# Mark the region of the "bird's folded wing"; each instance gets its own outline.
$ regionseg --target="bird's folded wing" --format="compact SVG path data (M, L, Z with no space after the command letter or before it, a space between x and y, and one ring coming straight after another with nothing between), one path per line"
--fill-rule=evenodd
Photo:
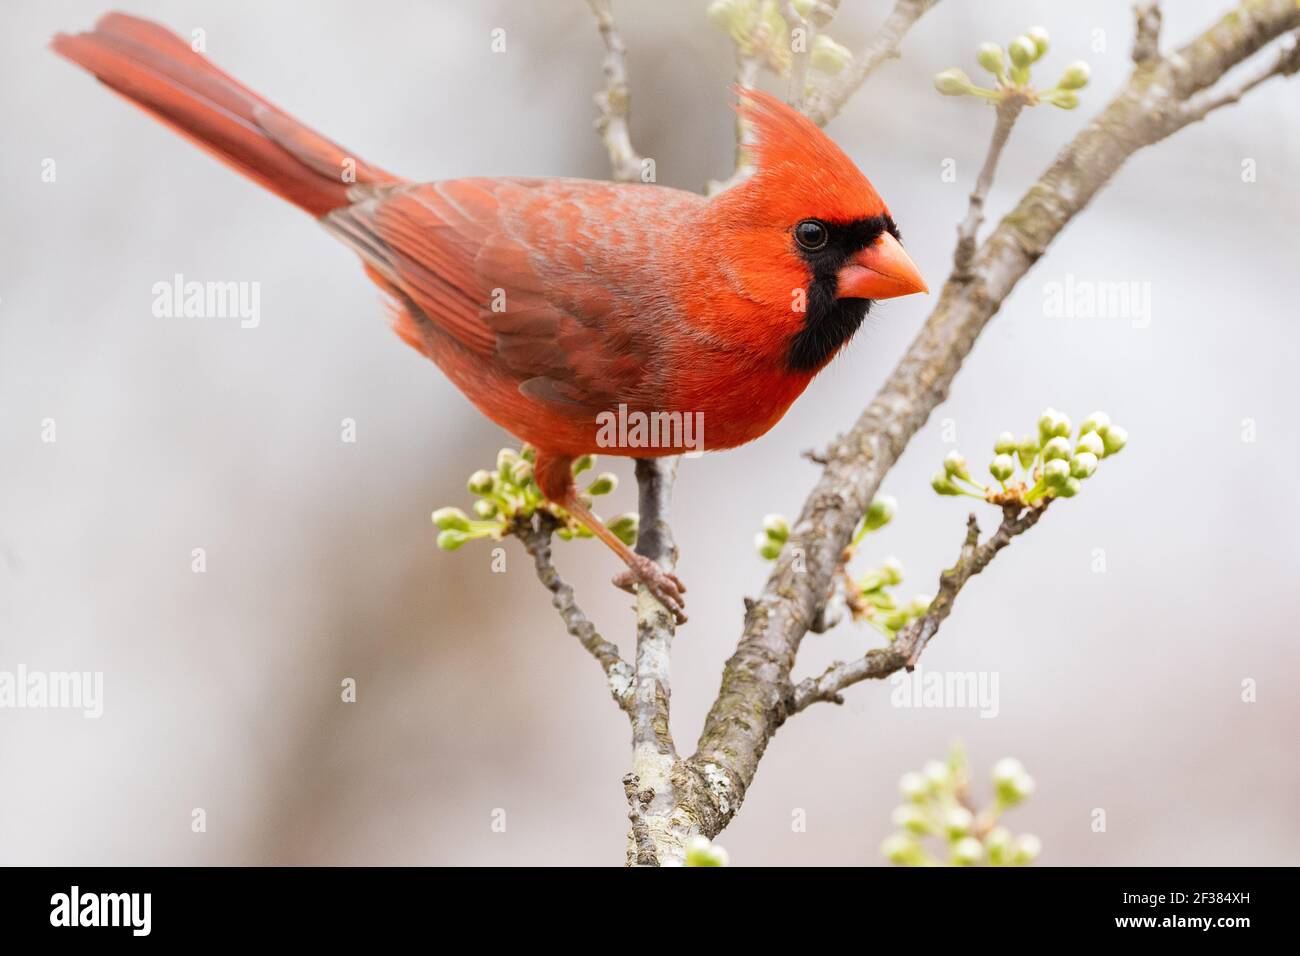
M400 300L397 332L437 361L441 336L449 337L496 373L508 375L524 394L570 416L587 416L623 403L654 405L655 323L632 308L619 290L637 261L638 250L625 248L631 223L617 221L625 187L577 180L462 179L436 183L358 188L357 201L324 217L324 224L363 256L372 274ZM603 226L610 223L615 249Z

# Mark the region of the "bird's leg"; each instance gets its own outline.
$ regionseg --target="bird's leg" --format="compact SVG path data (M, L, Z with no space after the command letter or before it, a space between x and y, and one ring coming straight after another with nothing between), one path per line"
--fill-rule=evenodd
M629 568L614 577L613 584L634 594L636 584L643 585L674 617L678 624L685 623L684 602L685 585L674 573L665 570L649 558L632 550L581 502L574 492L558 503L610 548Z
M676 575L666 571L649 558L635 552L616 536L579 498L571 469L573 458L547 453L539 449L534 468L534 475L540 489L546 498L560 505L610 548L629 569L613 578L615 585L633 592L635 584L641 584L673 615L678 624L685 623L684 600L685 585Z

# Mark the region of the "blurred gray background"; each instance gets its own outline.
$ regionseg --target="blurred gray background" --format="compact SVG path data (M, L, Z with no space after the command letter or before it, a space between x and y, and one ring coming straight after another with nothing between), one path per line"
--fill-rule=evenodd
M135 111L45 49L52 32L88 28L113 0L16 1L1 37L4 211L0 284L0 669L104 671L103 719L57 710L0 710L0 862L80 864L622 863L629 733L593 663L563 629L515 541L506 574L492 574L487 545L440 553L427 515L440 504L468 505L463 480L510 440L386 328L380 299L351 254L304 217ZM990 325L942 406L884 484L902 506L863 558L897 555L908 571L904 592L931 591L961 539L966 502L931 494L927 480L952 446L982 465L999 430L1025 431L1049 403L1076 419L1101 407L1131 431L1130 449L972 583L923 662L929 669L997 672L1001 712L892 708L888 684L856 686L844 707L818 706L779 731L736 822L720 839L737 864L878 864L899 775L965 741L983 800L994 760L1014 754L1038 781L1038 794L1006 822L1043 838L1045 864L1287 864L1300 856L1297 671L1297 348L1300 86L1275 80L1244 102L1136 157L1051 249ZM130 1L128 9L184 33L201 26L214 61L278 104L375 163L418 179L507 174L606 177L606 156L591 128L603 49L584 3ZM1054 41L1041 72L1085 57L1095 77L1079 111L1032 110L1016 128L988 207L995 221L1129 72L1129 3L1026 3L940 3L828 130L885 195L924 274L938 285L992 122L986 108L935 94L930 76L956 64L974 74L973 45L1045 23ZM692 617L674 647L674 733L688 752L741 629L742 597L760 590L766 571L750 542L765 512L795 514L818 472L798 454L850 425L924 320L933 298L891 301L763 441L682 466L675 518ZM615 5L630 54L635 140L667 185L694 189L729 172L731 44L695 1ZM151 287L173 277L261 283L261 321L154 318ZM1075 280L1150 282L1152 320L1049 318L1044 286ZM558 561L606 635L630 647L628 598L608 585L613 557L590 542L558 546ZM879 640L864 626L806 640L800 676ZM886 0L847 0L830 34L856 50L889 10ZM1181 0L1166 11L1166 46L1209 24L1228 0ZM634 507L630 464L605 459L624 479L611 512ZM357 443L340 442L341 419L357 420ZM206 548L207 573L191 573L191 549ZM358 702L340 702L343 678L357 679ZM492 28L506 29L507 52L490 52ZM57 421L57 443L40 441L45 418ZM207 832L191 832L193 809L206 810ZM1257 681L1258 702L1241 701L1245 679ZM1090 829L1096 807L1107 811L1106 833ZM41 181L43 160L56 160L56 182Z

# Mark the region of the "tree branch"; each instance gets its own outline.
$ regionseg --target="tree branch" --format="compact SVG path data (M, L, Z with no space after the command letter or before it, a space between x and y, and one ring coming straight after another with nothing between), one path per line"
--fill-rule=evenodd
M816 34L832 20L841 0L815 0L806 20L795 8L794 0L782 0L780 7L781 14L789 29L789 46L791 54L791 64L788 82L786 102L796 109L802 110L807 92L807 75Z
M557 522L549 513L539 512L530 520L518 522L512 530L532 557L538 578L552 594L552 603L565 623L566 628L600 664L605 673L609 689L615 702L631 716L631 706L634 676L633 667L622 659L616 646L602 637L577 603L572 587L561 578L551 559L551 541Z
M888 60L899 57L899 46L905 34L923 14L936 4L939 0L898 0L890 14L867 46L838 77L813 93L804 112L819 126L823 126L836 116L844 105L878 67Z
M630 91L627 79L626 60L626 48L614 21L609 0L587 0L595 17L606 51L603 67L606 78L606 88L594 96L602 114L595 124L601 134L609 154L613 178L621 182L637 182L641 180L643 161L632 145L628 124L630 108Z
M680 800L674 785L674 771L680 763L670 729L670 666L671 644L675 631L675 618L643 587L638 587L636 607L637 635L635 686L630 712L632 723L632 773L649 797L641 802L641 817L660 863L684 854L684 840L696 830L680 820ZM668 521L672 490L679 458L637 459L635 467L638 489L640 522L636 550L670 572L678 557ZM636 858L637 833L629 832L629 859Z
M802 638L828 596L841 553L883 479L909 441L945 396L979 334L1009 293L1064 228L1134 153L1167 137L1193 120L1182 111L1183 104L1275 38L1300 26L1300 5L1294 0L1247 0L1172 55L1137 69L1109 104L1068 145L978 249L971 266L977 275L969 282L949 279L923 329L852 429L831 444L826 464L759 599L750 606L739 646L725 665L720 688L688 767L705 781L708 805L688 808L707 836L713 837L730 821L751 783L769 740L786 718L793 695L791 672ZM891 20L906 6L914 19L924 10L900 0ZM802 570L795 567L792 554L803 552ZM824 120L834 113L821 106L817 115Z
M969 515L966 535L956 564L941 574L938 593L926 613L902 628L888 647L871 649L862 658L846 663L837 662L816 678L805 679L795 689L788 713L794 714L819 701L842 703L841 691L862 680L885 678L901 669L912 670L931 639L950 613L957 595L971 577L980 573L1011 540L1037 523L1046 509L1046 503L1041 507L1022 508L1017 504L1004 505L1002 523L988 541L979 544L980 532L975 514Z
M970 196L967 216L958 229L958 240L955 251L953 278L962 281L969 281L971 277L970 267L975 251L978 232L984 220L984 204L995 175L998 162L1017 118L1028 103L1022 95L1009 95L997 105L995 126L986 156L975 186Z

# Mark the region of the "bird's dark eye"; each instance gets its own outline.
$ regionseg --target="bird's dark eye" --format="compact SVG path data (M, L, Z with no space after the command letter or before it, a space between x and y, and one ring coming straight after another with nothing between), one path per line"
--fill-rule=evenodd
M808 219L800 222L795 226L794 234L797 242L805 251L816 251L825 247L829 240L829 231L824 223L814 219Z

